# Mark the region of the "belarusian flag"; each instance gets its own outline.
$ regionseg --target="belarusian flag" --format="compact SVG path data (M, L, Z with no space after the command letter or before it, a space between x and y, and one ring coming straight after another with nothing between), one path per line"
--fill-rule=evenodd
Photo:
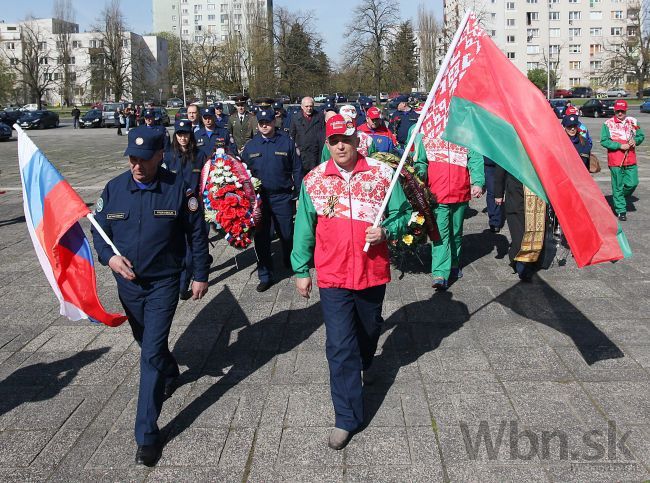
M479 25L474 15L467 13L459 27L438 77L428 109L422 122L423 141L428 152L439 138L481 153L495 161L553 207L576 261L579 267L607 261L614 261L631 255L628 242L616 218L596 183L591 177L543 94L504 55Z

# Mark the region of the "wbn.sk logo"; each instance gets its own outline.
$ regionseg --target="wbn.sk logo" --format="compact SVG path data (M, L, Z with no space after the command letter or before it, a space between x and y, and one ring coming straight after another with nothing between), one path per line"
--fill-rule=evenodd
M501 448L504 443L509 445L509 460L530 460L536 457L542 460L556 459L561 460L581 460L585 461L616 460L619 451L624 459L634 460L625 443L630 435L629 430L618 438L615 421L607 421L607 430L593 429L580 435L574 434L569 435L564 431L556 429L549 431L535 431L528 429L520 431L517 421L500 421L499 430L494 435L487 421L481 421L474 435L466 422L460 421L460 426L467 454L471 460L476 460L486 454L488 460L498 460ZM506 434L507 425L509 430Z

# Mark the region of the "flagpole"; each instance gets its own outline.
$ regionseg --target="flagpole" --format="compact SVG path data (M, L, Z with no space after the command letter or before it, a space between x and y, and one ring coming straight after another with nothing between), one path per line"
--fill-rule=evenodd
M436 91L446 70L463 31L470 17L471 10L468 10L461 21L449 47L423 108L420 113L412 135L410 136L399 164L396 169L380 209L377 214L373 227L378 227L381 221L393 189L399 178L402 169L414 142L416 136L420 129L427 112L433 100ZM367 252L371 244L367 242L362 251Z
M106 243L111 247L115 255L122 256L117 248L96 220L93 214L90 213L85 216L91 223L96 230L101 236Z

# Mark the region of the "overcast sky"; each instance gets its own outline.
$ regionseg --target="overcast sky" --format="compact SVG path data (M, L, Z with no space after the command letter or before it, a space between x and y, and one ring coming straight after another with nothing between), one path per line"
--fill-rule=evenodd
M325 42L324 48L331 60L337 63L340 58L341 50L346 40L346 30L345 25L349 23L354 7L359 4L359 0L274 0L274 6L282 6L294 11L312 11L316 20L315 27ZM15 22L23 19L29 15L39 18L47 18L52 16L52 0L2 0L2 10L0 18L7 22ZM151 32L153 28L152 21L152 0L122 0L121 7L129 27L134 32L142 34ZM81 31L88 29L95 23L98 15L105 4L105 0L71 0L76 12L76 19ZM419 4L424 4L436 14L438 18L442 18L442 0L399 0L401 18L415 20Z

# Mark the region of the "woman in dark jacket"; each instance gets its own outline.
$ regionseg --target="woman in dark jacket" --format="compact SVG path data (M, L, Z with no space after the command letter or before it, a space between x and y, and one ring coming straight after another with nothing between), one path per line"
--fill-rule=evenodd
M566 132L587 169L589 169L589 160L592 147L592 142L580 132L580 121L577 115L568 115L563 117L562 124Z
M165 151L161 166L182 177L189 189L193 191L197 199L202 199L202 195L199 191L201 171L206 159L204 154L198 149L192 128L192 122L188 119L182 119L175 122L175 133L172 141ZM186 239L186 247L185 266L180 278L180 299L185 300L193 295L189 288L193 272L191 246ZM203 209L200 202L196 209Z

